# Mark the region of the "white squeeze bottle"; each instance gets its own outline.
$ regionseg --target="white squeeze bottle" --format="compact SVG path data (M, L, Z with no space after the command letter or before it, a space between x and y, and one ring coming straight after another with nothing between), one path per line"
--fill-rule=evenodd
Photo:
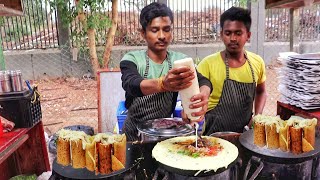
M180 91L179 92L181 99L182 104L184 111L189 119L192 120L196 120L200 118L200 116L195 117L191 115L194 112L198 112L202 109L201 108L191 109L189 107L191 103L190 99L193 96L200 93L200 92L197 75L195 68L195 66L192 58L184 58L186 59L182 59L174 61L174 63L173 67L176 68L185 66L190 67L190 68L194 73L195 78L192 81L192 85L189 87Z

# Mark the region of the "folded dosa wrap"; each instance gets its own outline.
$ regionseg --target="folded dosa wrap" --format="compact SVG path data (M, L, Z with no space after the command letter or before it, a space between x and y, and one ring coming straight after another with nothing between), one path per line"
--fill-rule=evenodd
M292 153L297 154L303 153L302 152L302 128L298 126L291 126L289 127L291 142L291 146L290 148Z
M121 162L123 166L125 166L126 160L126 137L123 133L122 135L114 135L115 137L114 136L115 142L113 144L113 155Z
M279 133L277 131L277 127L276 123L267 123L269 124L265 124L266 138L266 140L267 148L272 149L278 149L279 147Z
M75 168L84 168L86 166L85 151L83 148L82 141L82 139L77 139L79 140L71 140L71 157L72 167Z
M125 168L123 164L124 163L121 163L113 154L112 156L112 170L115 171L120 170L124 168Z
M98 168L99 172L103 174L107 174L112 172L111 161L111 152L112 144L107 144L97 143L98 149Z
M86 164L86 168L90 171L97 171L97 167L98 155L96 147L96 143L92 138L94 137L89 137L87 140L87 142L85 152Z
M315 118L311 119L305 119L302 125L301 125L303 128L303 135L302 148L303 152L307 152L313 150L314 150L315 144L315 134L317 122L317 119Z
M256 146L262 147L266 145L266 139L265 128L265 124L263 123L258 122L254 122L254 144L258 145Z
M280 122L279 137L279 146L282 151L290 151L290 137L289 126L285 123L287 122L284 121Z
M67 166L71 163L70 156L70 141L67 139L63 139L65 138L58 137L57 140L57 163L63 165L63 166Z

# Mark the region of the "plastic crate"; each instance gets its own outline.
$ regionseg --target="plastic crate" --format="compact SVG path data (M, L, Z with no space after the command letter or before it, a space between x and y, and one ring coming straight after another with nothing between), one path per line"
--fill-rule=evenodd
M0 115L9 120L15 123L15 127L18 128L22 128L31 127L40 121L42 117L42 114L40 102L39 98L37 98L33 103L33 94L31 94L29 90L25 90L20 92L16 92L4 93L0 94L0 106L3 108L0 108Z
M117 117L118 123L119 133L123 132L122 131L123 124L125 120L127 115L126 116L127 110L125 106L125 101L120 101L117 109Z

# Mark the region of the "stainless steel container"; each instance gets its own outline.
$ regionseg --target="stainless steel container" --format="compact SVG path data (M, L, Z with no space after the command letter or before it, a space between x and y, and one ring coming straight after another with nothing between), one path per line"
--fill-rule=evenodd
M0 91L3 93L10 92L12 91L11 87L10 72L8 71L0 71Z
M12 70L14 71L10 71L10 75L12 88L12 91L21 91L23 90L22 79L22 74L20 70L14 70L16 71Z
M193 128L188 124L182 125L178 127L164 128L154 128L152 124L154 121L161 120L161 119L155 119L153 120L149 120L143 123L139 124L138 124L137 128L140 134L140 137L142 141L161 141L170 138L179 136L183 136L192 135L194 132ZM177 121L181 121L181 118L164 118L162 119L168 120Z

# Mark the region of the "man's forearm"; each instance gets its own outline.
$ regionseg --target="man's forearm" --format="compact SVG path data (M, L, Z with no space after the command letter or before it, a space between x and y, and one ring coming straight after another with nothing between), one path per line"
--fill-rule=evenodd
M207 96L208 97L209 97L211 92L211 88L206 85L204 85L200 87L200 92L206 94Z
M267 93L266 92L256 95L255 100L254 113L255 115L260 114L262 114L266 101L267 95Z

